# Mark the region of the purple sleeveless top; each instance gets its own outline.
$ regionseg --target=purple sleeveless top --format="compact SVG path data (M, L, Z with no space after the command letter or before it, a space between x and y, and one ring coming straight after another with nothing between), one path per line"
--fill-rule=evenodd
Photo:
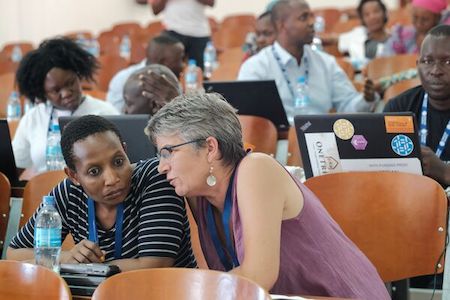
M306 295L339 297L363 299L390 299L387 290L373 265L349 238L347 238L339 226L331 217L314 194L304 185L296 181L296 182L304 197L304 206L297 217L282 221L279 277L270 292L276 294ZM202 197L198 203L196 214L201 245L206 260L210 269L225 271L207 229L206 216L208 201ZM244 259L244 239L236 194L237 170L233 185L233 204L231 216L237 257L241 263Z

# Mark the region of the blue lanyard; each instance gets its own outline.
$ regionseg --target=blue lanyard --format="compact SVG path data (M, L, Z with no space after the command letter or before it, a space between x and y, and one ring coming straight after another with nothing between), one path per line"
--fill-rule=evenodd
M229 185L227 191L224 206L224 210L222 216L222 221L226 242L227 251L231 258L232 258L232 262L229 261L225 254L218 236L217 228L215 223L212 205L208 203L207 212L207 228L213 241L215 247L221 261L227 272L228 271L240 265L238 260L232 244L231 235L229 227L232 205L232 195L234 176L234 172L230 179Z
M291 81L288 76L286 68L282 65L281 59L274 46L272 44L271 48L273 55L277 62L282 72L282 73L292 97L292 99L296 99L296 94L294 90L294 88ZM305 73L304 75L305 79L305 83L308 84L309 70L307 57L305 55L303 61L304 59Z
M115 246L114 259L121 259L122 249L122 236L123 216L123 212L124 206L121 202L117 207L115 227ZM95 216L95 203L90 197L88 200L88 211L89 233L89 240L99 245L98 236L96 223Z
M420 130L420 139L421 145L426 146L426 142L428 133L427 122L427 115L428 99L428 95L429 94L425 93L422 105L421 115ZM440 158L443 152L450 134L450 120L449 120L440 141L437 147L436 152L436 156Z

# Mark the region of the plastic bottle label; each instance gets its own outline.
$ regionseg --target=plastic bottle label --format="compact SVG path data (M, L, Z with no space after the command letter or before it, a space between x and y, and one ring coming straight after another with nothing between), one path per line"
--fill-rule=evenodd
M35 247L61 247L61 229L59 228L35 228Z

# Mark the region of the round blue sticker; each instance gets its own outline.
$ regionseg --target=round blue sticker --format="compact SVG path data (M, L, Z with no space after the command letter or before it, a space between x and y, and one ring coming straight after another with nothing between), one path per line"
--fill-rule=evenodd
M408 136L404 135L397 135L392 139L391 144L392 150L397 154L401 156L407 156L411 154L414 148L414 145L412 141Z

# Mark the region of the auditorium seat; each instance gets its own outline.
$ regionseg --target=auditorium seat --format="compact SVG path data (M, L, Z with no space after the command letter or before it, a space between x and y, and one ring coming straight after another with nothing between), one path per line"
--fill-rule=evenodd
M344 172L324 175L310 178L306 180L305 185L312 190L345 233L373 263L384 282L389 282L422 275L430 275L443 272L443 255L446 243L447 207L447 197L442 187L435 181L429 177L399 172Z
M403 54L386 57L379 57L375 58L369 62L363 70L363 74L365 74L369 79L375 80L385 76L391 75L411 68L416 68L417 54Z
M206 299L210 300L237 299L267 300L271 299L267 292L261 287L254 282L244 277L229 273L208 270L181 268L156 268L152 269L145 269L120 273L107 279L99 285L92 296L92 300L141 299L164 299L173 300L177 299L190 300Z
M0 291L1 299L26 300L30 299L37 300L68 300L72 299L71 293L64 279L51 270L41 266L16 261L0 260L0 279L1 277Z
M277 130L274 124L268 119L256 116L242 115L238 115L239 120L242 128L243 141L251 144L255 146L255 152L262 152L274 156L276 153L277 142L278 138L277 134Z

